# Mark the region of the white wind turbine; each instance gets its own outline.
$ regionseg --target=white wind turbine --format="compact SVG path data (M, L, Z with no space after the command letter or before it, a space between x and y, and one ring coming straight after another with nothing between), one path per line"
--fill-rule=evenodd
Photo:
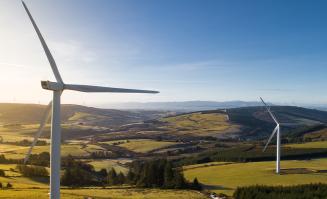
M280 134L280 124L273 113L271 112L270 108L264 101L261 97L260 98L262 102L265 106L272 119L273 119L276 124L276 126L268 140L263 150L264 151L265 151L270 142L276 133L277 133L277 145L276 163L276 173L279 174L280 172L280 162L281 148L280 143L281 145Z
M151 94L159 93L158 91L142 90L131 89L117 88L97 86L83 85L65 84L62 79L59 72L54 59L51 54L49 49L38 28L25 3L22 0L22 3L31 21L41 43L49 62L55 77L56 82L45 81L41 81L42 88L48 90L53 91L53 100L49 103L47 107L43 118L40 124L38 131L35 136L33 142L28 151L24 160L24 164L27 162L32 150L41 134L47 122L50 117L51 109L52 108L51 135L50 165L50 199L60 199L60 162L61 158L60 154L61 136L60 106L61 104L60 100L62 92L65 90L71 90L83 92L103 92L126 93L153 93Z

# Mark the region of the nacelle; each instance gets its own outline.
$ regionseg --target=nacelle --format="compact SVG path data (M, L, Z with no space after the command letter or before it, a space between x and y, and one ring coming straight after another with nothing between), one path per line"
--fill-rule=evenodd
M47 81L41 81L41 85L43 89L56 91L60 91L64 89L64 85L60 83Z

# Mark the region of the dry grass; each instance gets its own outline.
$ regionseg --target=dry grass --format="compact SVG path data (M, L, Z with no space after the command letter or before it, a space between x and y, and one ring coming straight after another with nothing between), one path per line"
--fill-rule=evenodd
M87 120L87 121L100 119L104 119L109 118L109 116L105 116L94 114L87 113L83 112L75 112L73 116L68 119L70 121L83 121Z
M327 148L327 141L318 141L316 142L309 142L298 144L289 144L285 145L286 147L297 148Z
M116 188L110 189L88 188L83 189L61 189L61 199L82 199L85 197L93 197L97 199L156 199L160 198L161 199L205 199L206 197L202 194L198 192L194 191L178 190L170 190L148 189L144 189ZM13 189L9 190L2 190L1 192L0 199L24 199L28 198L35 199L47 199L49 198L47 189Z
M105 149L99 146L95 145L87 145L84 149L83 145L79 144L63 144L65 145L61 145L61 155L63 156L67 156L69 155L82 157L89 156L92 152L101 150L105 150ZM6 158L17 159L19 159L24 158L27 151L29 147L27 146L6 145L0 144L0 154L4 154ZM44 146L35 146L32 152L34 154L38 154L44 152L49 152L50 146L51 145L46 145Z
M148 139L136 139L134 140L130 140L119 145L121 147L123 147L129 150L141 153L146 153L155 150L159 149L176 144L175 142L159 141L152 140Z
M203 114L201 113L191 113L193 114L188 114L171 117L163 118L162 121L167 122L170 129L176 133L181 134L188 134L205 136L206 135L214 135L229 132L234 132L238 130L240 126L230 123L226 114L218 113Z
M120 159L118 160L88 160L87 163L94 166L95 170L99 171L100 170L104 168L108 170L108 171L112 168L113 168L117 171L115 172L124 172L122 173L127 174L128 170L128 168L123 166L123 164L133 161L129 159Z

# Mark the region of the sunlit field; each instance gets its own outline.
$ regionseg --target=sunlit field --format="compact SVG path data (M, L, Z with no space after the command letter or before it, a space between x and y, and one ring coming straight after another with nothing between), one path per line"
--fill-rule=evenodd
M134 140L123 141L123 143L118 145L118 146L123 147L127 149L135 152L144 153L159 149L177 144L175 142L159 141L152 140L148 139L136 139Z
M293 148L327 148L327 141L320 141L318 142L310 142L299 144L289 144L285 145L285 146Z
M104 168L105 169L109 170L108 171L112 168L113 168L117 171L115 172L123 172L125 175L128 171L128 169L126 166L122 166L122 164L124 164L128 162L130 162L132 161L128 159L124 159L114 160L109 159L107 160L87 160L87 163L93 166L96 171L98 171Z
M241 186L245 186L258 184L271 185L292 185L314 183L322 182L323 183L327 183L327 173L325 172L327 168L327 158L322 159L308 160L298 161L294 160L288 161L281 161L282 175L275 175L275 161L263 162L237 163L209 166L214 163L186 166L184 173L187 179L192 179L197 177L201 183L204 183L208 189L212 190L218 193L224 193L230 195L232 195L236 187Z
M98 199L152 199L170 199L174 198L183 199L203 199L207 198L202 194L198 192L194 191L174 190L145 189L123 188L102 189L100 188L88 188L84 189L61 189L61 198L66 199L82 199L85 197L94 197ZM33 198L42 199L47 199L49 198L47 189L13 189L9 190L1 190L0 199L24 199L28 198L35 199Z
M84 145L78 144L65 144L61 145L61 155L64 156L72 155L73 156L84 157L89 156L92 152L96 151L103 150L103 148L99 146L95 145L88 145L84 147ZM0 154L4 154L6 158L13 159L20 159L24 158L29 147L27 146L23 146L9 145L1 144L0 147ZM33 149L32 153L34 154L38 154L44 152L49 152L50 148L50 145L47 145L43 146L35 146Z
M213 135L219 133L233 132L238 130L239 126L234 124L230 123L226 114L218 113L203 114L201 113L191 113L193 114L188 114L171 117L163 118L161 121L168 122L168 126L171 130L175 131L180 134L188 134L205 136L206 135Z

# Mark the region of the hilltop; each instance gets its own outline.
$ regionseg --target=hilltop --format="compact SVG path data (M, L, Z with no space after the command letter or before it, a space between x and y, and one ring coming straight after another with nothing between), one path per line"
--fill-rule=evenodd
M83 106L77 105L72 105L68 104L66 105L62 105L61 116L62 122L67 123L74 123L72 122L83 123L88 125L101 126L107 126L107 127L123 125L126 124L139 122L147 120L159 118L171 113L166 111L155 111L137 110L133 111L109 109L103 109ZM0 124L32 124L39 123L43 116L46 106L47 105L27 104L0 103Z

